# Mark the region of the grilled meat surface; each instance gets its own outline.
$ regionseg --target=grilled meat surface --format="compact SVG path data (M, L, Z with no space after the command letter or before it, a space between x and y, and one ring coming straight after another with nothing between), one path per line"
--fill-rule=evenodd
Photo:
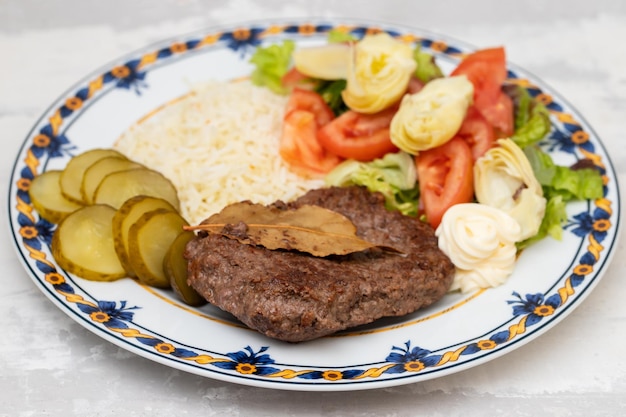
M448 257L438 248L433 229L423 222L386 209L383 196L360 186L323 188L311 191L291 203L275 202L274 206L287 210L306 204L317 205L341 213L353 222L359 236L378 245L396 248L404 253L400 255L377 249L373 249L342 256L316 257L296 251L270 250L258 246L246 245L220 235L202 233L187 245L185 257L188 261L189 284L211 303L232 314L249 327L275 339L291 342L301 342L321 337L352 327L369 323L382 317L401 316L432 304L444 296L453 281L454 267Z

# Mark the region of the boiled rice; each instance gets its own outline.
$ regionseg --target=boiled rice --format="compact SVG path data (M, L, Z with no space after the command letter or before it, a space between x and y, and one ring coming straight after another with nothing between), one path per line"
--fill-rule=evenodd
M243 200L250 200L255 203L268 204L278 199L289 201L310 189L323 186L323 179L305 179L291 172L278 153L282 122L286 99L247 81L237 82L211 82L194 87L189 95L165 107L134 125L113 146L128 157L162 173L176 186L181 203L181 215L192 224L196 224L229 204Z

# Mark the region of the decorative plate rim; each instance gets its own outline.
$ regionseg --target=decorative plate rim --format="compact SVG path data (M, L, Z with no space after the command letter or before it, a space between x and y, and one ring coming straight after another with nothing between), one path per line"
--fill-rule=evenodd
M8 211L12 241L21 263L37 286L54 304L85 328L122 348L170 367L220 380L254 386L291 390L334 391L379 388L426 380L446 375L481 364L507 353L537 337L559 322L583 301L600 280L611 260L620 235L621 223L621 202L617 175L604 144L578 111L558 93L528 71L508 62L509 81L524 86L535 96L540 96L552 113L554 132L561 133L562 150L590 158L603 170L605 179L604 198L587 203L587 212L581 212L577 221L568 218L570 228L582 240L571 267L545 293L521 294L514 291L507 303L511 305L514 315L483 338L452 349L431 351L411 344L411 340L391 342L388 356L378 362L329 368L281 363L273 356L269 346L243 347L238 351L214 353L205 348L185 346L133 322L136 307L127 306L125 301L105 301L92 298L73 277L58 268L49 254L48 246L54 226L37 217L28 197L28 186L40 165L45 168L51 158L62 157L71 151L71 143L59 129L65 120L80 116L89 100L103 93L103 88L137 90L154 64L164 59L164 66L177 62L177 58L206 46L206 53L219 46L244 55L265 40L323 35L328 30L342 28L358 35L374 30L384 30L409 42L418 43L440 56L457 57L476 48L464 42L423 29L363 19L317 18L296 18L291 19L259 20L215 26L158 41L113 60L84 77L61 94L36 121L20 148L12 168L9 188ZM609 247L601 246L609 236Z

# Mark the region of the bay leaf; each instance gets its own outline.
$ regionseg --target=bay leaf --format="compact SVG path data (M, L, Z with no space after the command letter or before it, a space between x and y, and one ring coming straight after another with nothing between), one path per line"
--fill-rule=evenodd
M396 249L371 243L357 236L354 224L346 217L334 211L314 205L304 205L296 209L284 210L274 206L267 206L246 201L227 206L219 213L213 215L196 226L187 226L186 230L202 230L223 235L237 240L241 243L259 245L271 250L296 250L320 257L332 255L344 255L369 249L376 248L399 253Z

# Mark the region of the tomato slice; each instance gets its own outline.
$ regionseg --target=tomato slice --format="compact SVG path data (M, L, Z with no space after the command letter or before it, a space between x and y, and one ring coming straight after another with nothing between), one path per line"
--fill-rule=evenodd
M512 102L508 96L502 92L501 88L507 76L505 53L504 47L497 47L477 51L464 58L451 74L452 76L465 74L474 87L474 105L494 128L496 128L499 136L504 137L510 136L513 132L513 109Z
M309 111L313 113L318 127L321 127L329 123L335 117L333 111L318 93L308 90L296 87L292 92L286 106L285 114L286 116L291 112L297 109Z
M334 113L318 93L296 87L292 92L286 106L279 151L281 156L294 172L306 177L318 177L322 176L336 166L342 159L332 154L323 148L318 139L319 129L334 119Z
M418 92L424 87L425 83L420 80L414 76L412 76L409 81L409 83L407 89L407 93L410 94L414 94Z
M485 106L480 110L485 119L494 127L498 138L503 138L510 137L514 132L514 107L512 99L508 95L501 91L496 102L489 106Z
M470 146L473 159L474 162L489 149L492 147L495 142L495 136L494 129L484 116L473 106L469 106L466 116L456 136L463 138L468 144Z
M502 84L506 79L507 72L506 70L505 51L503 47L495 47L476 51L464 58L450 75L452 76L465 74L474 87L474 96L475 104L482 102L494 102L498 97Z
M321 176L328 172L338 164L341 160L338 156L331 154L322 148L317 138L318 128L316 121L316 115L310 111L298 109L294 109L287 114L284 119L283 128L279 149L280 155L290 166L294 172L306 177L316 177Z
M383 156L387 153L399 151L397 147L391 142L389 128L392 119L398 108L393 107L374 114L364 114L349 110L333 120L319 131L318 138L322 146L332 153L343 157L363 161L369 161Z
M473 201L473 166L472 153L469 145L460 137L455 137L441 146L422 152L416 157L416 161L421 201L427 220L433 228L437 228L446 210L453 205Z
M305 89L313 89L313 83L311 78L300 72L293 66L287 73L281 77L281 81L282 85L288 88L295 88L297 87Z

